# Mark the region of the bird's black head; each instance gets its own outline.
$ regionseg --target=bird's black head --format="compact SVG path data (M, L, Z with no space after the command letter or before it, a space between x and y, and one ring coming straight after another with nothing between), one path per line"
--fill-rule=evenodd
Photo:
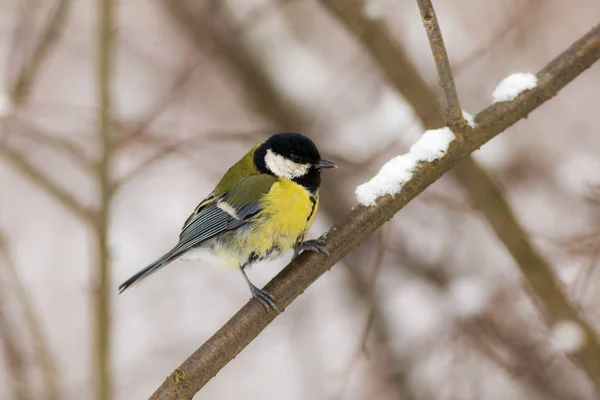
M254 155L254 161L259 171L263 173L268 173L278 177L290 180L302 185L313 193L317 191L321 183L320 172L321 168L330 168L335 167L335 164L329 161L321 159L319 152L315 144L308 138L298 133L279 133L270 137L257 148Z

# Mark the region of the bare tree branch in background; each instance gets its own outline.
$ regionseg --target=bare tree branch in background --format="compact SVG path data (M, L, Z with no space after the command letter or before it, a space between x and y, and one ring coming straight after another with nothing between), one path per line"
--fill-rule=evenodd
M220 132L200 134L179 140L173 143L166 143L158 137L154 137L148 134L144 135L145 141L154 141L158 149L156 153L140 163L135 167L123 176L115 180L111 186L111 192L116 193L126 184L140 176L150 168L162 160L200 143L206 145L211 142L224 141L246 140L253 139L253 141L259 140L266 129L235 133Z
M217 59L225 60L226 64L235 68L235 73L242 77L240 83L250 84L254 91L244 91L252 94L252 98L247 101L248 105L254 109L258 114L274 121L278 126L287 130L296 130L299 123L295 114L290 112L288 105L283 102L274 100L279 99L274 88L267 75L257 67L256 63L244 48L236 45L224 35L215 32L215 21L204 20L201 24L191 8L187 6L183 0L168 1L164 0L158 0L171 16L178 22L195 46L202 51L208 51L214 54Z
M99 209L95 217L94 228L95 232L97 259L98 263L92 276L92 295L94 312L93 331L94 339L92 344L93 348L92 369L94 376L94 396L96 400L111 400L113 395L113 385L111 373L111 328L112 324L111 311L111 263L109 241L109 226L111 211L111 165L114 148L114 137L111 125L113 103L112 98L112 76L114 65L114 45L116 33L116 0L98 0L97 62L98 106L98 118L97 139L100 150L100 158L97 168L98 183L100 195Z
M40 187L48 194L60 203L63 207L72 212L78 217L85 222L90 222L92 217L91 211L85 206L72 194L62 187L38 168L26 160L25 156L12 149L8 146L0 146L0 154L4 159L8 161L10 166L28 178L34 184Z
M19 340L19 335L11 325L10 318L7 307L5 305L6 295L8 287L5 287L0 293L0 330L0 355L4 354L0 359L4 359L5 368L8 373L12 394L13 400L28 400L33 398L31 394L31 384L26 369L26 360L25 351ZM0 285L3 283L0 279Z
M540 341L540 334L535 323L530 320L524 320L518 316L519 293L509 293L510 289L503 289L491 299L490 303L481 314L459 321L459 336L469 336L475 350L500 367L541 399L566 400L586 400L590 398L582 387L572 379L573 370L570 375L565 374L565 363L551 361L550 354ZM399 258L397 263L424 280L442 292L448 291L451 279L446 272L444 265L438 264L432 265L423 263L410 255L401 237L397 238L393 249L389 252Z
M521 8L513 11L514 15L510 18L509 22L505 23L502 28L496 31L485 43L481 45L474 51L459 61L454 63L454 75L459 76L472 65L504 39L514 30L518 30L528 19L528 17L536 13L541 8L544 3L540 0L527 0Z
M552 358L542 347L540 343L531 331L531 327L524 321L515 321L505 316L514 311L505 305L501 305L493 311L476 318L466 329L467 333L475 335L486 348L475 346L476 349L487 354L492 352L504 354L505 359L507 352L510 360L505 369L514 376L514 378L523 382L532 390L538 393L538 397L542 399L573 400L585 400L590 398L586 390L581 389L586 385L578 385L576 380L572 379L573 371L565 371L566 367L565 363L553 362Z
M4 259L17 300L23 311L27 328L32 336L34 349L40 364L41 373L44 385L44 398L50 400L61 400L62 395L54 358L38 317L9 257L6 243L4 237L0 235L0 252ZM47 58L57 44L66 23L72 0L58 0L51 16L30 56L25 58L11 90L11 100L14 106L19 106L25 102L38 74ZM25 156L3 144L0 148L0 155L14 168L19 172L29 178L32 183L40 187L63 206L72 212L83 221L89 223L91 219L91 212L78 199L47 176L42 170L26 160ZM34 136L36 140L64 153L68 153L75 161L90 168L90 164L85 160L81 154L73 150L72 146L41 131L34 129L30 126L25 128L26 132ZM28 16L33 14L30 3L24 3L22 26L18 29L30 30L31 18ZM25 39L26 31L22 35L16 34L14 52L23 45L18 43ZM10 124L3 120L4 129L11 129Z
M17 301L22 310L27 330L31 334L36 360L39 360L42 378L44 386L44 399L49 400L58 400L62 399L62 393L57 370L53 355L39 317L21 280L14 265L4 233L0 231L0 261L7 276L8 282Z
M331 228L325 237L330 255L326 258L318 254L303 253L278 274L266 287L278 300L278 307L283 310L318 278L432 183L470 154L495 136L526 116L546 101L600 58L600 25L598 25L537 73L538 83L537 87L521 94L513 101L494 104L477 115L478 125L463 140L453 142L445 156L437 161L419 166L414 172L413 176L395 197L385 196L379 199L376 206L370 207L357 206L345 220ZM272 314L266 314L258 302L251 300L217 332L166 379L153 395L152 399L190 399L224 366L240 352L276 317ZM592 341L586 346L592 356L580 353L575 353L587 366L594 367L595 350L588 348L598 342ZM589 338L596 335L585 322L574 315Z
M44 61L52 49L57 43L67 20L72 0L57 0L55 9L44 30L39 41L27 63L23 66L12 90L12 97L14 105L20 105L27 96Z
M150 108L145 117L138 121L134 127L128 129L115 143L115 151L121 150L132 142L146 134L150 125L153 123L172 102L184 93L192 80L197 69L197 60L195 60L183 68L176 76L170 87L165 94L154 103Z
M34 29L33 22L34 21L37 8L35 6L35 0L25 0L20 2L20 6L18 12L18 22L15 27L11 40L9 52L11 62L7 64L7 81L12 81L20 71L20 69L26 62L27 57L28 43Z
M364 267L360 259L354 257L343 260L347 267L348 275L350 279L350 289L353 293L368 309L366 321L361 333L356 350L349 364L339 394L334 399L343 400L352 370L362 356L366 356L372 364L372 368L382 370L381 379L392 394L392 398L407 400L418 398L414 395L408 377L408 370L411 364L405 357L399 358L390 346L393 339L392 319L383 311L376 293L376 282L383 265L383 259L388 247L384 234L381 234L377 246L369 246L375 253L369 277L365 276ZM367 343L369 336L373 337L373 351L367 350ZM373 256L367 252L361 251L362 255ZM373 241L369 240L361 244L361 248L366 244ZM426 400L426 397L420 396L419 400Z
M16 116L13 119L15 123L19 125L19 136L26 137L30 140L38 144L47 146L56 151L65 155L77 164L84 171L90 173L94 173L94 165L92 160L85 156L83 149L70 141L57 137L45 131L40 127L37 126L32 122Z
M54 48L66 23L71 3L71 0L57 0L55 11L37 45L34 49L31 57L21 69L13 87L11 94L12 103L16 106L21 105L28 97L32 85L43 64ZM28 178L67 209L72 212L84 222L89 223L92 217L92 212L73 195L47 176L45 172L26 159L24 155L6 145L1 145L0 150L0 155L15 169ZM33 131L29 125L26 129L30 129L29 136L33 135L37 136L36 140L68 154L78 162L89 167L90 163L81 156L76 156L77 151L72 145L52 137L48 134L39 130ZM9 123L20 121L10 121L4 120L2 128L6 131L16 128Z

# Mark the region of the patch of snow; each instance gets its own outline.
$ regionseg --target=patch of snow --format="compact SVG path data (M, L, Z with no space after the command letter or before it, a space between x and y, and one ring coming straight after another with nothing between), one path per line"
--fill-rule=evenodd
M357 187L355 192L357 200L360 204L367 206L371 206L375 204L378 197L389 194L393 196L399 192L404 184L412 178L413 171L423 162L431 162L440 158L445 155L449 146L455 138L454 134L449 128L445 127L440 129L426 131L421 137L410 149L408 153L396 157L388 161L374 177L369 181Z
M524 91L532 89L536 87L538 81L536 75L532 73L516 73L510 75L501 81L493 92L493 98L494 102L500 102L511 101Z
M474 116L470 114L463 110L462 111L462 115L465 120L470 127L474 128L476 127L475 118Z
M552 327L549 339L552 346L557 350L563 351L568 354L579 351L585 344L586 340L586 334L579 324L573 321L559 321Z

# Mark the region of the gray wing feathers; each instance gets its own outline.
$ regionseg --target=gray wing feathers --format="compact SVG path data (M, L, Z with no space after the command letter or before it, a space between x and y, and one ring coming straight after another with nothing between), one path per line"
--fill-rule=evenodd
M237 212L235 217L218 207L216 202L206 206L188 226L181 232L179 243L173 248L169 254L168 259L174 259L180 256L186 251L215 236L221 233L235 229L247 224L249 219L261 210L258 203L253 203L238 207L230 206Z

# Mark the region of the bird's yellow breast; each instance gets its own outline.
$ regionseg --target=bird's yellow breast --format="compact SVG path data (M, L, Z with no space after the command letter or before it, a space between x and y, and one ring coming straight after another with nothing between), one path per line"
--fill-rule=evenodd
M291 181L280 179L271 186L271 189L261 202L261 214L257 219L255 233L252 237L253 245L262 256L274 247L280 249L282 253L289 251L299 242L303 240L313 222L318 206L318 194L313 195L301 186Z
M312 194L300 185L288 180L278 179L271 187L269 191L260 201L260 213L246 226L240 229L225 233L221 239L216 242L212 250L218 257L222 265L232 267L238 267L247 263L265 259L276 259L293 248L297 244L303 241L314 220L318 206L318 194Z

